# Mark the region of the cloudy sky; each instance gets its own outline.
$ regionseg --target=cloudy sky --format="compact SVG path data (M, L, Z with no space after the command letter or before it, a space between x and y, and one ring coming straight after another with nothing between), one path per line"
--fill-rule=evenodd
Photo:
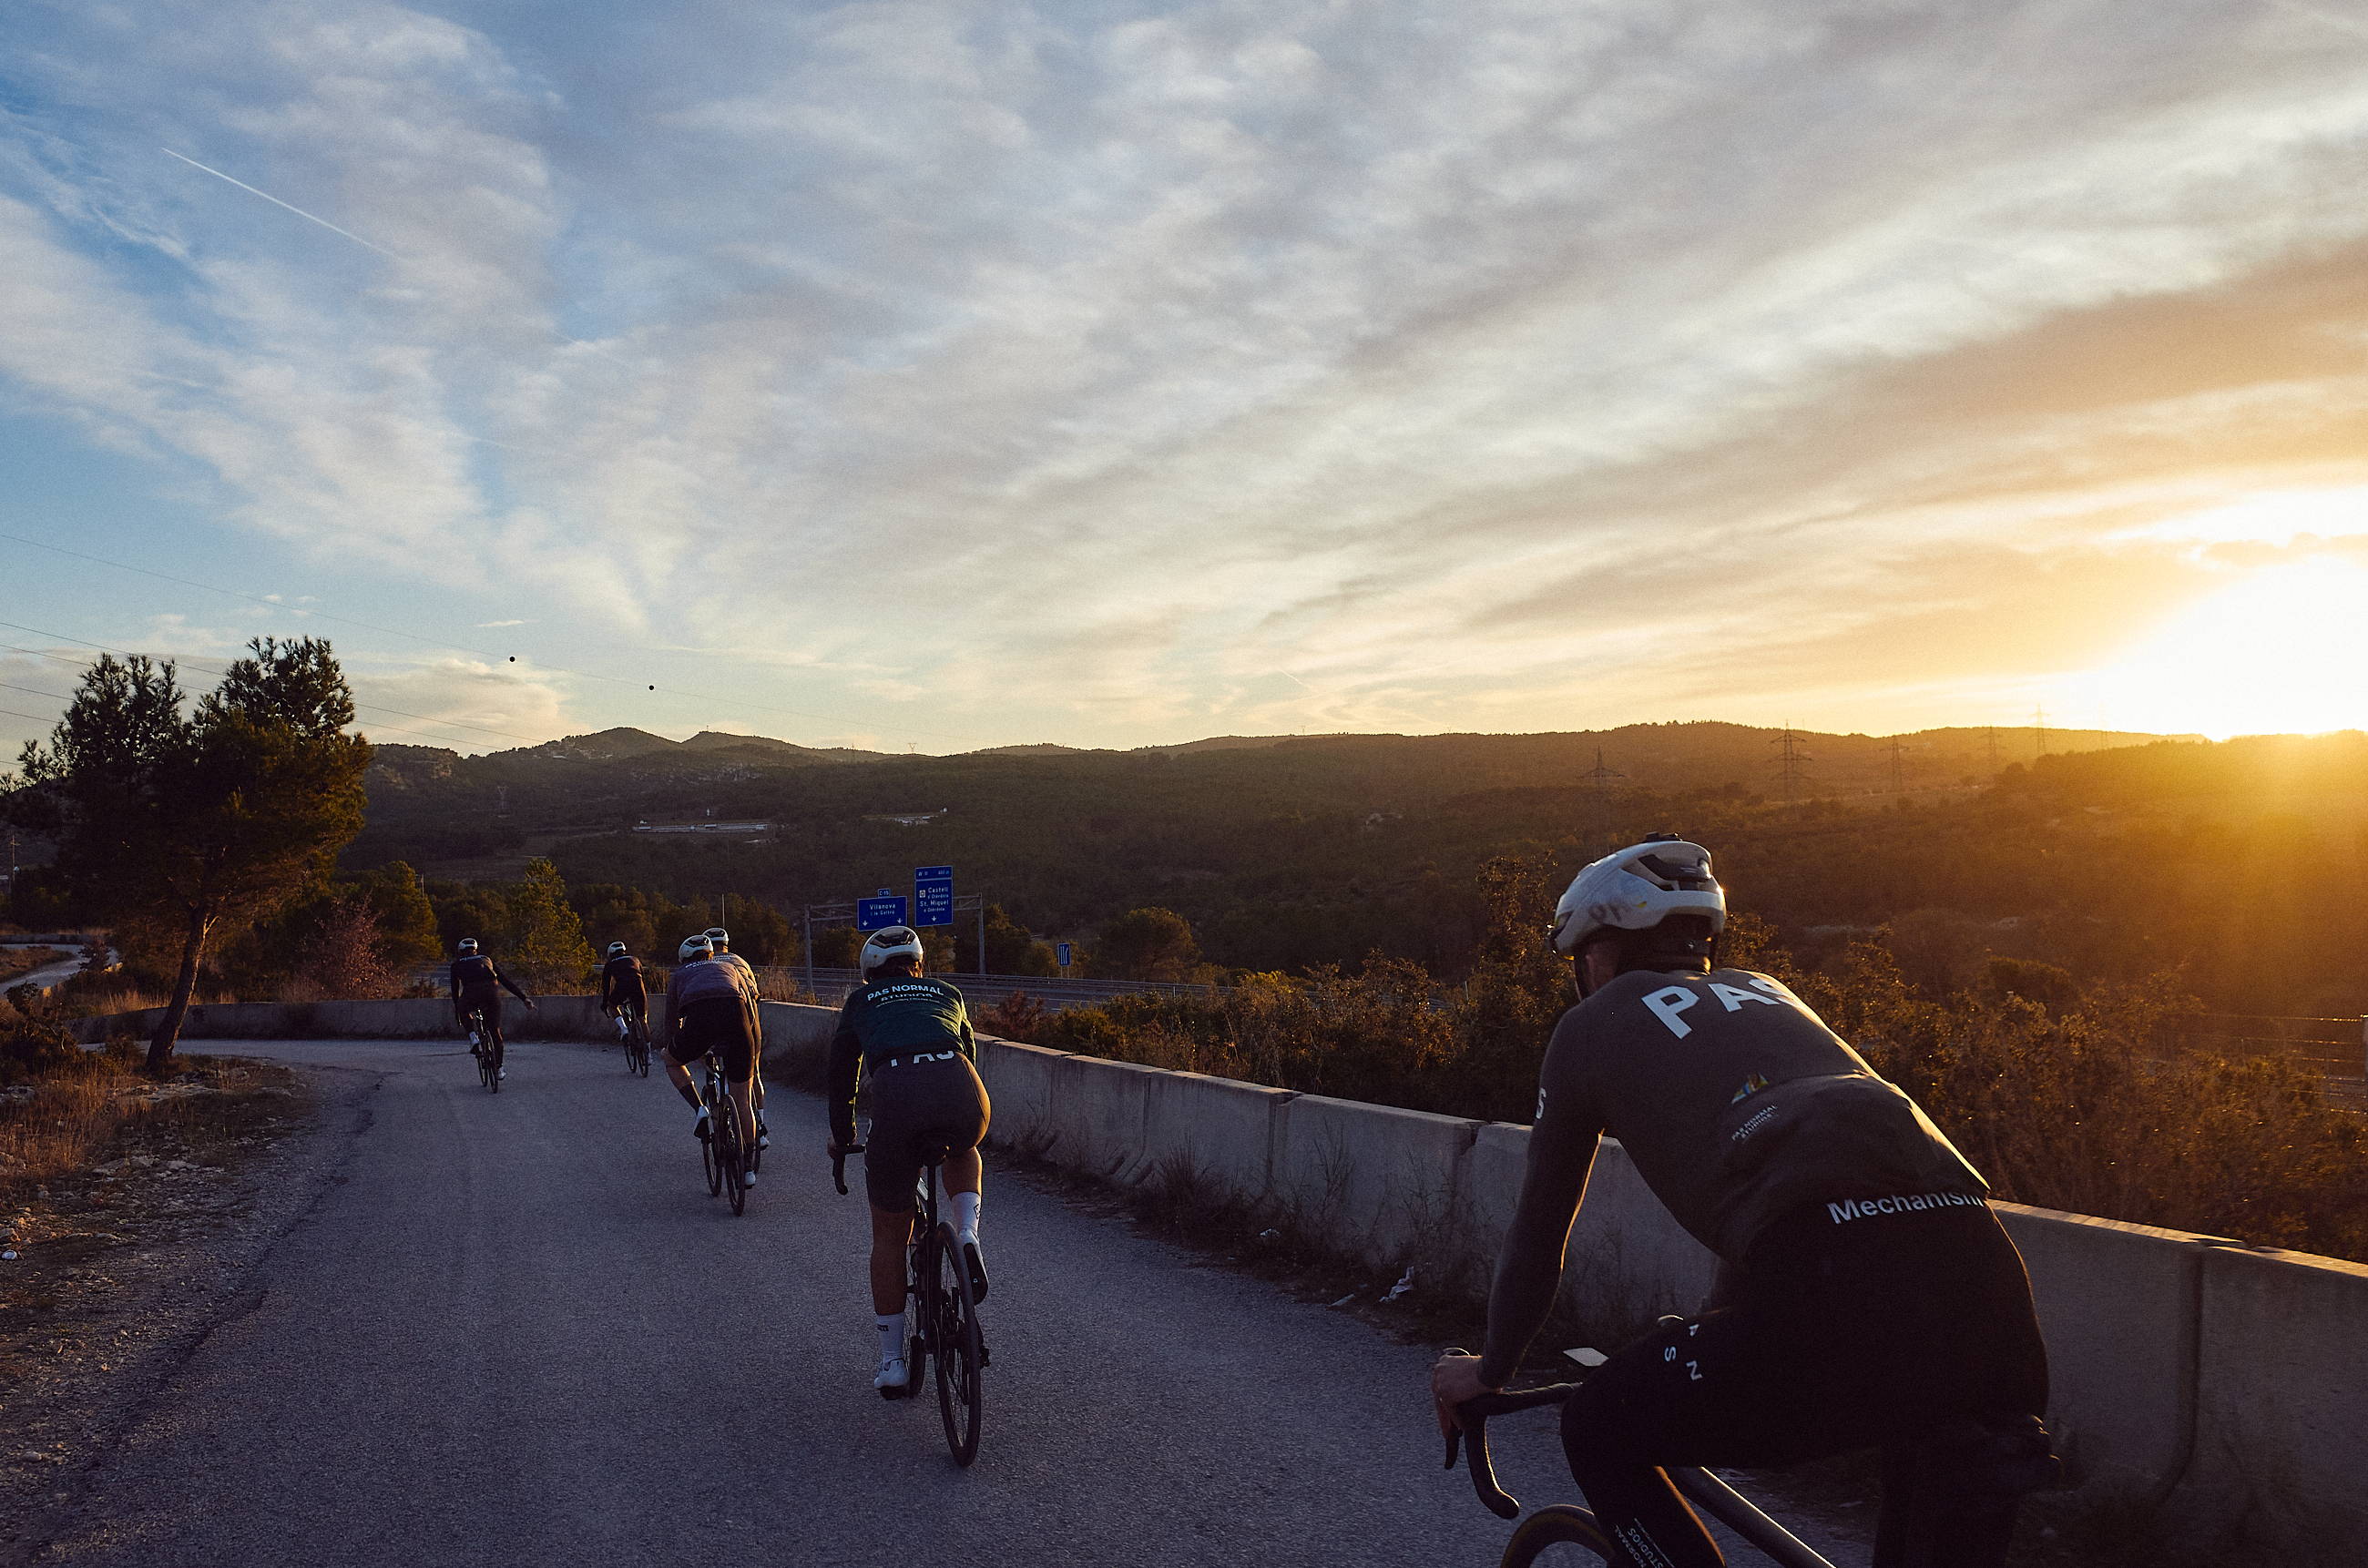
M2368 724L2368 10L2353 1L1346 0L392 5L365 0L15 0L0 16L0 744L40 733L94 646L180 654L197 682L249 635L312 631L336 640L381 738L486 749L618 723L939 752L1025 741L1123 746L1228 733L1567 729L1690 717L1866 731L2020 722L2212 732Z

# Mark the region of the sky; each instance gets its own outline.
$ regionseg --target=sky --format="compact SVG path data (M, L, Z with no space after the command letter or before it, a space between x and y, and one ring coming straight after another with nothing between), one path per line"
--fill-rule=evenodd
M2024 723L2212 733L2368 726L2368 6L2294 1L1336 0L391 5L370 0L15 0L0 34L0 747L43 733L99 648L174 655L197 687L257 634L331 637L379 740L487 750L619 724L936 753L1030 742L1125 747L1227 733L1566 730L1689 718L1865 732Z

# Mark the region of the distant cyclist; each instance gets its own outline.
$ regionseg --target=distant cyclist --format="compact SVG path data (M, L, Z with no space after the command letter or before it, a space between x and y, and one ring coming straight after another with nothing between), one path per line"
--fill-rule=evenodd
M626 942L614 940L609 945L600 977L599 1006L603 1013L622 1022L628 1009L647 1018L647 988L640 960L631 955Z
M531 1010L536 1006L532 998L499 970L491 957L482 952L478 939L471 937L460 940L449 973L450 990L459 1025L467 1030L471 1013L482 1014L490 1039L479 1041L472 1034L472 1055L476 1055L507 1037L503 1033L501 990L507 989ZM497 1071L506 1078L506 1065Z
M712 942L703 933L685 939L678 951L679 962L667 978L664 1020L659 1037L668 1078L695 1110L694 1133L703 1140L710 1136L710 1111L689 1068L712 1051L720 1058L726 1079L739 1087L736 1102L744 1146L755 1138L752 1081L760 1035L755 986L742 967L715 961ZM746 1187L756 1186L757 1173L750 1169L742 1176Z
M708 927L703 934L709 938L716 961L734 966L746 975L753 986L756 983L755 971L745 959L730 951L730 937L727 930L719 926ZM761 1150L769 1147L768 1130L764 1117L765 1085L762 1074L761 1027L758 1035L759 1047L754 1082L754 1100L757 1131L757 1147Z
M1664 1466L1780 1466L1866 1447L1883 1449L1884 1498L1875 1568L1998 1568L2021 1500L2055 1471L2044 1426L2047 1363L2021 1259L1987 1204L1986 1182L1907 1096L1877 1075L1790 990L1764 974L1711 966L1726 904L1701 846L1661 835L1595 861L1576 877L1555 909L1554 944L1574 960L1580 1003L1559 1020L1544 1062L1523 1190L1496 1274L1483 1355L1442 1357L1431 1382L1445 1422L1456 1404L1508 1382L1549 1312L1600 1134L1617 1138L1649 1187L1723 1265L1707 1312L1664 1325L1611 1358L1564 1408L1564 1440L1572 1471L1626 1568L1714 1568L1721 1553L1668 1480Z
M860 1084L869 1081L871 1121L865 1145L865 1187L871 1210L871 1287L880 1340L875 1389L902 1389L910 1380L905 1343L905 1249L910 1241L924 1145L939 1142L949 1151L940 1167L962 1256L980 1298L988 1287L978 1236L983 1169L978 1148L989 1123L989 1100L974 1069L974 1040L962 994L950 983L924 977L921 938L909 927L893 926L872 933L859 954L862 983L843 1003L831 1050L826 1103L834 1157L856 1144L855 1102Z

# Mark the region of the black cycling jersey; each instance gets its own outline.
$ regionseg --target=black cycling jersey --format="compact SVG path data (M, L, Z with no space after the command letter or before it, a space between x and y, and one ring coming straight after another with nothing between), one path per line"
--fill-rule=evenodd
M525 992L501 971L489 955L481 953L455 959L450 965L449 980L451 998L459 1004L471 990L490 994L496 986L505 988L523 1001L529 999Z
M1502 1387L1543 1322L1560 1283L1564 1249L1602 1133L1618 1138L1651 1191L1722 1263L1716 1307L1622 1348L1565 1406L1565 1440L1572 1469L1626 1568L1712 1568L1720 1554L1666 1478L1667 1465L1774 1465L1877 1445L1885 1449L1885 1494L1877 1568L1997 1568L2021 1496L2049 1474L2045 1357L2020 1256L1987 1207L1986 1184L1938 1129L1779 982L1747 971L1629 972L1609 983L1562 1017L1547 1051L1523 1189L1492 1291L1480 1381Z
M955 1051L964 1061L975 1061L974 1040L962 994L950 983L928 977L897 977L861 984L844 1001L831 1047L826 1106L835 1139L845 1146L855 1142L854 1103L860 1078L887 1061L918 1053Z
M646 1008L647 997L646 984L639 960L630 955L620 955L607 959L601 972L600 1006L605 1009L629 1005Z
M1682 1226L1729 1265L1740 1263L1759 1232L1777 1217L1813 1202L1847 1199L1942 1200L1984 1194L1987 1185L1907 1096L1882 1079L1790 990L1763 974L1725 969L1704 974L1634 971L1619 976L1562 1017L1547 1051L1522 1197L1498 1265L1481 1376L1494 1387L1509 1376L1552 1306L1567 1235L1602 1133L1618 1139L1645 1182Z

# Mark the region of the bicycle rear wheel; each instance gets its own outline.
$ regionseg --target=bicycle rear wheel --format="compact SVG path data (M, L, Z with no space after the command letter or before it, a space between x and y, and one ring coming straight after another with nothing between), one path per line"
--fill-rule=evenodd
M982 1409L981 1372L985 1358L972 1285L950 1225L939 1226L932 1263L937 1280L936 1376L939 1403L950 1449L957 1463L967 1467L974 1459L979 1446Z
M1540 1509L1519 1525L1501 1559L1500 1568L1568 1568L1612 1561L1611 1549L1591 1512L1571 1505L1554 1505Z
M499 1094L502 1081L501 1074L504 1053L504 1044L499 1033L490 1033L485 1049L480 1058L482 1080L489 1092Z
M707 1137L700 1141L703 1171L711 1196L720 1195L723 1191L723 1171L719 1149L716 1144L718 1118L715 1113L716 1100L712 1096L709 1101L710 1110Z
M743 1176L746 1168L746 1149L743 1142L736 1103L727 1096L719 1104L712 1119L715 1124L712 1133L719 1165L734 1215L745 1214L748 1191Z

